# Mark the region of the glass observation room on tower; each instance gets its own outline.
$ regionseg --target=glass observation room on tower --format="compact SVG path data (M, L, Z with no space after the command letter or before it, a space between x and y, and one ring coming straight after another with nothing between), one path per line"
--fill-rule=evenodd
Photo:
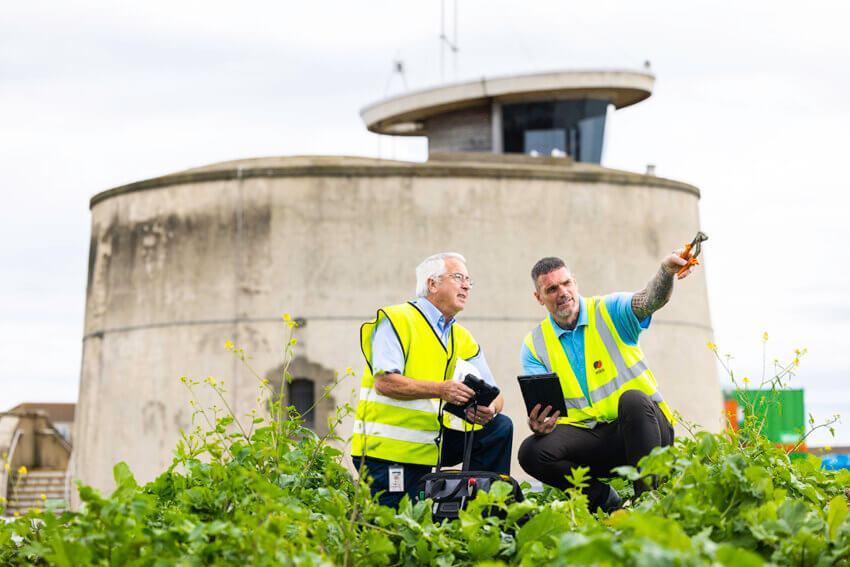
M568 155L578 162L600 163L602 157L605 122L609 100L575 99L502 104L503 148L504 153L521 153L544 156L556 155Z

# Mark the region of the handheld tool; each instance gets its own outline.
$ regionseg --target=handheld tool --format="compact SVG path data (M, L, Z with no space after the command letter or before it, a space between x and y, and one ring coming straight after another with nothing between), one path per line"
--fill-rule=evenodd
M708 240L708 236L699 230L691 243L686 244L685 249L681 257L687 261L687 264L680 269L677 273L677 277L681 277L684 272L691 266L700 264L697 258L701 251L701 242Z

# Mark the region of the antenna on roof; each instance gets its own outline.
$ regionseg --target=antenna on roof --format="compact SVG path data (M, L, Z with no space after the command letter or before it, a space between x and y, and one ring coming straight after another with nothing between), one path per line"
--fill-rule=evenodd
M457 0L453 0L454 16L453 22L454 26L453 37L451 41L445 33L445 0L441 0L441 24L439 40L440 42L440 66L441 82L445 82L445 75L444 56L445 48L448 47L453 55L453 79L457 80L457 58L459 50L458 37Z
M405 68L403 60L398 57L398 53L396 53L397 58L393 60L392 67L385 86L384 93L384 98L386 98L389 92L393 79L396 75L400 76L404 91L408 90L405 73ZM381 144L382 134L377 133L377 157L382 159L382 149ZM392 140L391 146L392 154L392 159L395 159L396 151L396 141L394 136L389 136Z
M386 97L389 91L393 79L396 75L400 76L405 91L409 89L406 82L405 69L403 60L399 59L395 59L392 64L392 68L384 89L384 97Z

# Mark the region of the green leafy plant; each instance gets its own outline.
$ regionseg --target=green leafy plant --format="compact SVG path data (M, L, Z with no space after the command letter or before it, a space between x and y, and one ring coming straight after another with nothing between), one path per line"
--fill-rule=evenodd
M183 379L193 406L193 429L181 433L171 466L153 481L140 487L125 463L114 466L115 489L108 497L89 487L79 486L81 509L56 515L52 508L0 525L0 564L5 565L399 565L557 566L562 565L850 565L850 535L845 488L850 482L850 471L823 471L816 456L794 460L762 436L763 423L751 419L738 430L712 434L684 422L688 436L677 439L673 446L656 449L635 467L621 467L611 484L630 502L612 515L589 513L582 489L587 481L587 469L575 469L566 492L548 487L519 503L509 502L510 486L496 482L489 493L482 493L452 522L434 523L429 502L402 501L398 511L377 505L366 483L344 466L338 444L344 442L337 429L353 408L344 403L329 420L328 434L319 436L305 426L303 416L266 380L255 374L243 350L228 342L225 347L241 360L258 383L258 409L237 417L228 403L224 384L214 379ZM295 324L285 316L283 381L289 382ZM653 475L659 487L635 500L629 488L630 481ZM788 377L786 364L759 386L781 388ZM204 408L200 389L211 390L216 403ZM337 384L336 380L324 392L326 398Z

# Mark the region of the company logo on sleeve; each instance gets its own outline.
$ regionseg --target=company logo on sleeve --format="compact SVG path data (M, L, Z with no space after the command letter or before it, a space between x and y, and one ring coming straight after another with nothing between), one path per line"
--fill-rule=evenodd
M595 370L597 375L598 374L602 372L603 372L602 364L602 360L598 360L593 363L593 367Z

